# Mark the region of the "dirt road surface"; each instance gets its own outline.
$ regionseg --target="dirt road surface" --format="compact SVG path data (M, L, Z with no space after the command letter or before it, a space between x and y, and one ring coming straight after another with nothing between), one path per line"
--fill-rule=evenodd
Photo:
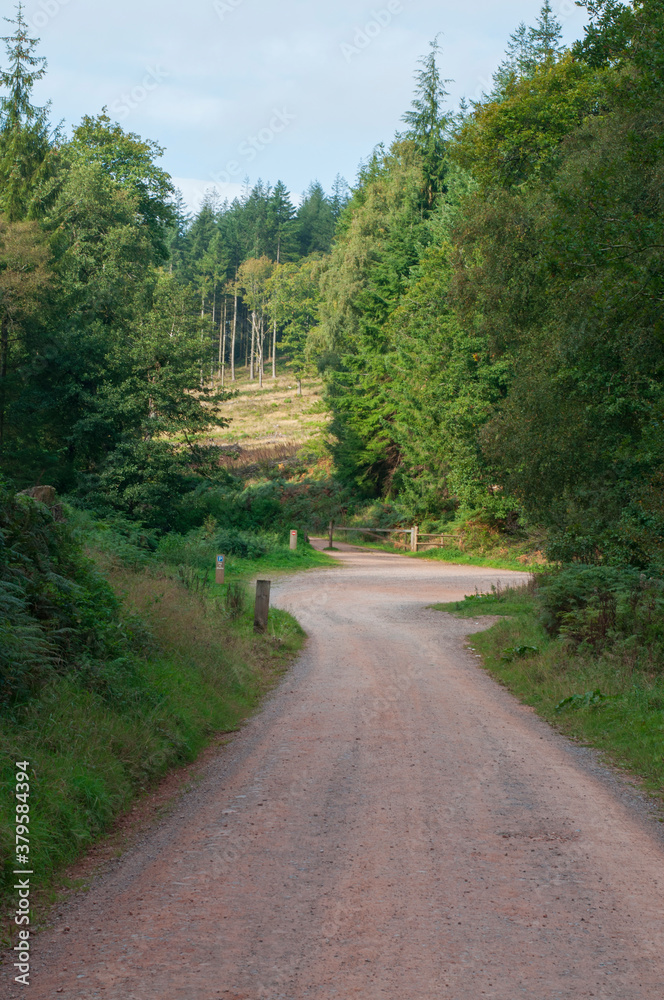
M487 677L463 637L486 626L427 610L427 604L483 589L508 573L357 551L343 554L344 566L300 575L277 586L275 600L296 614L311 637L307 649L264 709L208 767L200 785L182 799L174 812L36 940L31 987L17 988L4 968L1 996L48 1000L103 997L112 1000L543 1000L595 997L610 1000L661 1000L664 993L663 877L664 848L659 828L626 784L596 763L592 754L566 742Z

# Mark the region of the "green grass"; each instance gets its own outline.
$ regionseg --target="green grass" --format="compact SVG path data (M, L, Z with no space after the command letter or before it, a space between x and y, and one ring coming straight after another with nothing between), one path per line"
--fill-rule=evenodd
M454 614L460 617L472 618L483 615L500 616L531 616L533 606L532 591L527 587L521 588L496 588L490 593L477 594L468 596L462 601L432 605L433 609Z
M664 678L658 666L628 656L623 647L616 646L597 654L582 647L576 649L559 638L551 638L539 622L539 605L536 593L532 587L467 599L435 608L463 617L498 615L506 617L486 632L472 635L472 646L482 655L485 669L525 704L532 706L542 717L567 736L603 751L609 761L641 778L646 789L660 799L664 798ZM560 707L561 703L575 695L582 696L573 703ZM592 698L593 692L600 692L600 697Z
M455 564L476 566L525 572L535 572L542 571L542 566L536 563L522 562L515 558L495 556L486 556L470 552L463 552L456 548L446 548L433 550L416 554L410 554L412 558L436 560Z
M282 610L271 608L267 634L257 636L253 630L253 606L249 595L237 619L226 609L222 587L198 590L184 584L168 566L128 567L104 554L102 558L106 574L124 599L127 615L139 615L150 638L146 654L107 667L104 690L91 690L80 675L59 676L27 704L2 717L0 741L0 858L2 862L2 897L12 905L14 761L28 759L31 764L31 861L37 886L43 890L129 807L132 800L172 768L193 760L215 735L234 729L258 707L263 696L300 649L306 637L295 620ZM242 580L252 575L322 564L327 561L304 551L267 557L264 561L240 560L230 568L231 579ZM9 917L3 936L7 944L13 926Z
M315 568L338 567L338 562L331 557L301 542L297 550L292 551L285 545L270 551L263 557L256 559L246 559L230 555L226 559L226 578L231 581L238 580L247 580L272 574L287 574ZM210 579L214 578L214 569L209 569Z

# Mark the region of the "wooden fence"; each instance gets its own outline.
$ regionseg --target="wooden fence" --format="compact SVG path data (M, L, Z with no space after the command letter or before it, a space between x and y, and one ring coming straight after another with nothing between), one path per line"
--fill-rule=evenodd
M413 552L424 551L451 546L463 549L464 536L460 535L440 533L421 533L418 526L406 529L383 529L367 527L351 527L336 525L330 521L329 530L329 544L332 549L335 531L340 532L357 533L381 540L390 540L388 536L401 535L408 536L404 540L408 548Z

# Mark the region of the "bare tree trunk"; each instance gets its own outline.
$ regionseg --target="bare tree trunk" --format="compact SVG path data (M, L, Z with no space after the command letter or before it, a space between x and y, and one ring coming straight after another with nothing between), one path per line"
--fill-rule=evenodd
M251 340L250 363L250 381L254 381L254 376L255 368L254 363L256 344L256 315L255 311L252 311L251 316Z
M220 324L219 337L218 375L221 376L222 382L222 388L224 381L225 355L226 314L226 296L224 295L223 317Z
M299 376L297 380L298 384L298 396L302 397L302 381L300 377Z
M236 381L235 370L235 357L236 341L237 319L237 309L238 303L237 290L235 290L234 299L234 311L232 335L231 358L231 377L232 381Z
M275 380L277 376L276 359L277 331L277 323L275 318L273 325L272 353L272 376Z
M261 314L258 342L259 341L258 347L259 359L258 357L259 367L259 385L261 389L263 385L264 363L264 341L265 337L264 324L264 318Z

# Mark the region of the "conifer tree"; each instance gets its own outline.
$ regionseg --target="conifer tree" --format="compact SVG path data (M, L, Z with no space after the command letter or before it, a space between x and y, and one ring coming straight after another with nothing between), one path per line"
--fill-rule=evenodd
M278 263L291 257L295 246L293 222L296 213L287 188L283 181L278 181L271 193L268 200L267 213L268 230L270 239L269 254Z
M446 170L445 155L446 142L450 119L448 114L442 110L448 95L444 85L449 81L442 79L437 64L440 48L437 36L430 44L430 53L419 60L422 68L415 73L417 83L411 109L403 115L403 122L410 127L403 137L412 140L417 145L422 157L426 186L425 197L427 208L431 208L437 194L444 190L444 179Z
M7 68L0 72L0 83L7 91L0 99L0 209L11 222L25 217L28 211L30 199L42 166L49 152L48 106L39 109L30 102L34 84L44 77L47 60L34 54L40 39L30 37L21 1L16 7L16 18L4 18L15 27L13 34L3 37L7 52Z
M529 29L523 20L509 38L505 58L494 75L494 90L492 96L497 97L504 92L507 85L513 78L520 79L528 75L531 71L534 59L532 37L533 29Z
M562 40L562 28L560 23L554 15L550 0L545 0L540 12L536 28L531 29L530 38L535 62L540 63L557 57L563 51Z
M536 26L528 28L525 23L521 22L515 32L510 36L504 60L494 75L494 89L491 96L494 100L502 96L511 80L518 80L532 76L538 65L554 59L564 51L562 44L562 27L554 14L549 0L545 0L540 12Z
M341 174L337 174L334 181L332 189L332 195L330 201L333 215L336 222L345 208L348 204L350 200L351 194L349 186L345 179Z
M298 231L301 257L305 257L313 253L321 252L325 253L329 252L334 233L335 223L332 206L327 198L320 182L314 181L310 186L305 195L297 214Z

